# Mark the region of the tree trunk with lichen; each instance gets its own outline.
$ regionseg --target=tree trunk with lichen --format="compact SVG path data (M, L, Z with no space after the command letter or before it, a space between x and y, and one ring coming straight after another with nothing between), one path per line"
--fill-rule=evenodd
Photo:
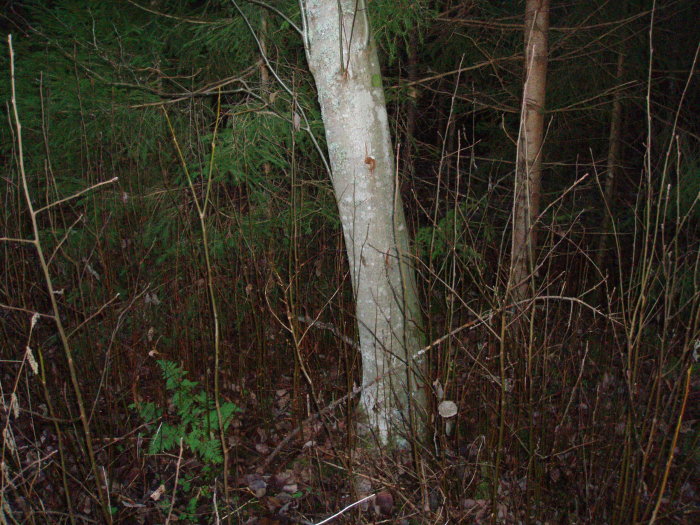
M301 0L306 58L315 81L325 129L332 181L341 220L353 287L362 361L362 378L364 389L361 395L360 436L375 437L382 446L403 447L424 418L425 400L418 360L412 359L420 348L422 339L421 320L414 270L410 262L409 238L395 170L394 157L377 53L369 25L365 2L354 0Z

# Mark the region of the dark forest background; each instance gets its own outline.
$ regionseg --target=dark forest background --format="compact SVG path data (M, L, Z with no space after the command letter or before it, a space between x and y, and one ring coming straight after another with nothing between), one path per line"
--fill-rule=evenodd
M311 137L325 146L321 117L299 34L299 4L293 1L237 2L220 0L2 1L2 124L0 128L0 379L2 443L0 523L317 523L355 501L351 481L355 467L352 387L359 381L352 294L333 189ZM402 193L410 225L428 343L441 339L428 353L433 411L429 442L409 456L385 454L372 480L390 504L365 512L350 508L337 523L692 523L699 519L698 358L700 351L700 91L698 87L698 4L691 0L551 1L541 213L530 323L502 329L502 314L513 309L506 296L516 152L524 72L524 1L372 0L367 5L380 54ZM218 302L221 360L215 360L210 285ZM195 200L209 191L204 237ZM458 415L445 418L437 407L446 400L456 403ZM622 105L619 130L610 133L614 101ZM21 151L11 97L13 88L22 129ZM614 166L608 162L612 137L621 145ZM24 182L40 232L35 242ZM12 34L14 84L11 80L8 34ZM304 107L310 126L301 123L294 105ZM272 71L262 61L256 37L266 51ZM309 380L323 404L312 403ZM280 88L275 75L292 88L292 95ZM607 175L615 182L605 198ZM290 329L305 335L297 345Z

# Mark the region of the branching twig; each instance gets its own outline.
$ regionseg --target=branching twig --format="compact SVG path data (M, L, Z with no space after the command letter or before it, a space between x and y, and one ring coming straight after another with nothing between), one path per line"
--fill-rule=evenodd
M22 187L32 226L33 240L43 275L53 313L54 320L67 362L70 379L79 412L85 439L85 445L98 494L101 509L105 522L111 524L112 520L107 497L101 479L94 452L91 432L76 368L72 350L60 315L52 280L42 246L37 218L37 213L67 199L62 200L35 211L33 206L24 164L22 129L17 109L15 85L14 52L12 42L12 35L8 35L10 64L11 103L18 151L19 171ZM88 191L106 183L101 183L84 191Z

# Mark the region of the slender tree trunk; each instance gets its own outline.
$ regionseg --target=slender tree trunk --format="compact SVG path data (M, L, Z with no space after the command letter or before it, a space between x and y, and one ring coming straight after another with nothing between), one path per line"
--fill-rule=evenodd
M614 183L620 162L621 150L622 106L622 90L617 89L614 96L611 114L611 121L609 135L609 142L607 158L604 191L603 216L600 237L595 258L595 266L604 274L603 268L607 246L608 235L611 228L610 208L612 204L614 192ZM616 69L616 80L618 81L622 78L625 57L623 53L619 53Z
M267 105L270 101L270 85L269 72L265 60L267 53L268 29L268 16L267 9L261 8L261 15L259 41L261 56L259 64L260 80L260 90L261 98ZM269 162L265 162L263 165L263 170L266 177L270 175L271 167Z
M414 271L409 262L409 241L402 203L397 187L393 150L377 54L369 26L365 2L361 0L301 0L307 60L315 81L326 134L332 181L338 205L351 272L361 350L363 385L371 385L362 391L360 403L364 415L360 419L360 431L366 430L385 446L405 446L413 422L423 419L423 413L416 413L415 408L424 409L424 396L416 361L412 358L420 348L422 336L421 321Z
M414 147L417 112L417 105L418 91L413 83L417 80L418 67L418 36L417 31L413 31L409 37L407 73L410 86L408 93L409 97L406 104L406 134L405 145L403 149L403 158L405 171L410 181L414 178L415 163L414 158L415 154Z
M534 264L534 251L536 247L536 235L534 223L539 213L541 187L542 151L544 132L544 116L548 54L549 0L527 0L525 18L525 78L516 167L512 241L510 286L513 300L521 300L527 297L530 280Z

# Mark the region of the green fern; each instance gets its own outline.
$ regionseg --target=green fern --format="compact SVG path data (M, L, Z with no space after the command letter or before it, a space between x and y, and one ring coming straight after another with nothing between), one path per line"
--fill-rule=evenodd
M200 383L186 379L187 371L172 361L158 360L167 388L171 395L171 404L174 410L170 421L160 422L151 437L148 453L153 455L178 449L181 439L188 450L195 454L206 464L220 464L223 460L220 440L218 436L219 422L215 401L204 391L198 388ZM153 425L163 417L164 409L151 402L139 406L139 413L146 422ZM223 421L223 430L227 429L236 413L240 413L241 409L231 402L220 403L221 416Z

